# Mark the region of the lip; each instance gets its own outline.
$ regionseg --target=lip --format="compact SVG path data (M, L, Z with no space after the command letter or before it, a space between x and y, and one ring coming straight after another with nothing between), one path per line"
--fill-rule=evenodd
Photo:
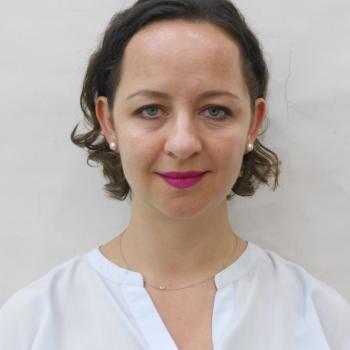
M197 177L206 173L205 171L188 171L186 172L170 172L156 173L163 177L172 178L186 178Z
M164 180L167 184L175 188L182 189L188 188L192 187L202 180L202 179L206 174L208 172L195 172L190 172L181 173L177 172L159 173L158 173ZM163 174L169 174L174 177L172 177L166 176ZM184 178L184 174L188 176Z

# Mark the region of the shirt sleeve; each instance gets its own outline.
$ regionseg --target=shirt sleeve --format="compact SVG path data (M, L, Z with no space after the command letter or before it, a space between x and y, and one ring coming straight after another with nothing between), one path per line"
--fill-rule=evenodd
M350 304L333 288L321 281L319 281L319 288L315 288L312 294L312 298L316 309L319 315L320 322L330 347L333 350L350 350Z
M43 313L46 311L43 308L43 303L33 290L29 289L22 289L9 298L0 309L0 349L17 350L32 350L36 335L40 329L40 325Z

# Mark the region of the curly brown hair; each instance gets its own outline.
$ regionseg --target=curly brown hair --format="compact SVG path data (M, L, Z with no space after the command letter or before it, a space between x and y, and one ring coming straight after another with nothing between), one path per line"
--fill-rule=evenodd
M104 33L103 38L99 46L90 57L83 84L80 100L80 105L90 130L84 134L76 135L79 122L71 132L71 141L77 146L87 149L88 154L87 165L91 161L102 164L104 177L110 181L103 186L107 194L113 199L124 200L129 193L131 199L131 189L125 177L122 166L120 156L111 150L103 134L95 112L95 102L98 96L107 96L108 106L113 106L115 92L120 82L122 62L124 51L132 36L145 25L155 21L177 19L184 19L190 21L205 21L216 25L225 30L239 46L241 58L243 75L249 91L251 106L251 110L255 111L255 100L260 97L266 98L269 74L259 42L248 26L243 16L235 6L228 0L138 0L133 6L114 15L110 21ZM278 186L279 168L280 162L277 155L256 139L254 146L254 150L245 154L242 163L241 173L232 188L232 193L225 198L230 199L236 194L240 196L250 196L254 195L260 183L268 184L271 177L274 181L273 190Z

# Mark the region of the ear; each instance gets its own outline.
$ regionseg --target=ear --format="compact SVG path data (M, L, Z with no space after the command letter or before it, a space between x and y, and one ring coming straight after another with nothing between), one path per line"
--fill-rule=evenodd
M254 144L255 141L257 137L263 122L266 116L267 106L266 101L262 98L257 98L255 102L255 110L252 119L249 134L249 142Z
M108 143L113 142L117 143L116 134L114 129L112 120L113 120L112 114L109 108L107 97L103 96L99 96L96 100L95 105L95 113L101 128L106 139Z

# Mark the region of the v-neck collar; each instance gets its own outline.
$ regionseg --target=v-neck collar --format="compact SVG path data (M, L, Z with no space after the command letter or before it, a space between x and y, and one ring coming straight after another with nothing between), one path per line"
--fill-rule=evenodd
M104 256L100 250L100 247L96 247L86 254L87 258L92 266L103 276L111 281L121 284L145 288L144 287L144 279L142 274L138 272L126 269L112 262ZM228 284L233 283L238 280L254 266L257 260L262 255L262 249L253 243L254 242L247 241L247 246L238 259L221 271L216 274L214 278L216 287L218 290L227 286Z
M149 345L149 349L156 350L178 350L176 344L159 313L149 294L144 286L144 280L142 274L138 272L129 270L117 265L106 258L100 250L100 247L96 247L86 254L86 256L93 268L100 274L108 280L121 285L122 291L136 322L146 341ZM234 299L230 297L234 294L234 283L254 267L258 259L262 254L262 249L253 243L248 241L246 248L239 257L230 265L215 275L214 279L217 290L214 302L212 329L213 344L218 347L224 336L222 333L232 322L232 311L234 308Z

